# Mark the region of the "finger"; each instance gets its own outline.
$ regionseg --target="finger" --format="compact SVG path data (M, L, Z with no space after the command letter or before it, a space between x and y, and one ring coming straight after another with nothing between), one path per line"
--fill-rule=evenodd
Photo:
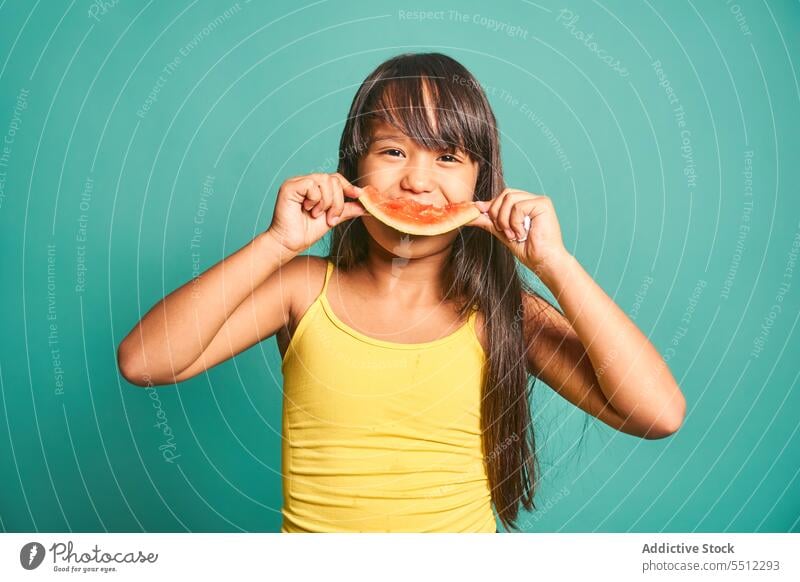
M486 213L488 210L491 201L476 200L472 202L482 213Z
M315 174L315 179L320 188L322 196L318 203L312 208L311 214L313 218L317 218L327 210L330 206L332 201L333 196L331 180L332 180L330 176L326 174Z
M483 212L474 219L467 224L467 226L473 226L478 227L491 233L495 232L494 224L487 212Z
M509 219L511 228L515 234L515 239L520 242L524 241L527 237L528 232L525 226L525 218L527 217L529 222L531 218L527 215L527 211L533 206L527 201L518 201L512 207Z
M366 210L360 202L356 201L352 202L346 201L343 206L342 214L339 218L339 223L343 222L352 218L366 214Z
M339 222L344 206L344 196L342 186L339 180L335 179L332 179L333 198L331 207L328 211L328 224L332 226Z
M501 192L501 194L489 201L489 205L488 212L490 217L494 220L501 205L505 198L505 194Z
M503 236L502 230L498 230L496 222L497 213L504 199L502 194L496 198L486 201L475 201L475 205L481 210L482 214L468 224L472 226L477 226L486 230L495 236L499 238Z
M311 178L305 178L298 186L298 191L303 194L304 198L303 207L307 212L321 199L322 194L317 183Z
M507 193L504 197L503 201L498 210L496 220L499 229L503 231L506 236L509 240L514 240L517 238L516 234L512 229L510 222L511 211L515 203L515 198L513 194Z
M497 216L500 208L504 200L504 195L501 193L499 196L489 201L488 208L486 213L493 222L493 232L498 233L498 234L502 231L498 229L497 220Z
M338 173L339 172L331 174L332 176L340 185L344 194L351 197L356 198L360 196L361 189L349 182L342 174Z
M473 226L478 227L486 231L505 244L507 244L507 238L502 231L497 228L497 225L491 217L488 212L484 212L467 224L469 226Z
M304 207L306 211L310 213L313 209L319 202L322 198L322 192L320 186L315 181L308 191L308 195L304 203Z

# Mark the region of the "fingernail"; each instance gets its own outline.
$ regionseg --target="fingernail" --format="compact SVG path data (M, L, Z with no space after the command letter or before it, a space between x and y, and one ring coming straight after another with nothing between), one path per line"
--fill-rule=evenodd
M331 223L334 224L334 225L339 223L340 221L340 217L338 216L336 216L331 219Z
M509 240L513 240L516 239L516 236L513 231L509 230L511 229L507 229L506 228L505 233Z

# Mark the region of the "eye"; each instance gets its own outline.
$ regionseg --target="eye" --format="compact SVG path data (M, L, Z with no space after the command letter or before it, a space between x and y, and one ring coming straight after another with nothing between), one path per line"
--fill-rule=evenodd
M389 155L393 157L397 157L397 154L402 155L403 155L402 151L399 151L401 150L394 148L393 148L385 150L380 153L383 154Z
M440 159L448 158L443 161L446 161L450 163L457 163L461 161L455 156L451 154L445 154L441 156L440 155Z

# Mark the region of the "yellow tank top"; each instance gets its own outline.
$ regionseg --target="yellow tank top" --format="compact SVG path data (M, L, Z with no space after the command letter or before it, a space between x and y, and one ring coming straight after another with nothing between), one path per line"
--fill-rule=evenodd
M496 526L481 440L480 405L486 356L475 332L475 309L465 325L443 338L423 343L393 343L365 335L343 323L331 309L326 293L334 265L328 260L323 290L300 319L283 358L284 394L282 420L282 465L283 485L282 532L496 532Z

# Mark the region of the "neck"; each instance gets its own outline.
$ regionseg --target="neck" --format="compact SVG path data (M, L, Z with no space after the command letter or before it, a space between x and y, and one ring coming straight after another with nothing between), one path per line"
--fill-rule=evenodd
M364 274L375 297L391 297L393 303L401 307L427 307L440 305L442 300L443 276L444 267L451 248L447 247L440 251L423 257L413 258L402 257L388 251L369 237L369 251L363 264Z

